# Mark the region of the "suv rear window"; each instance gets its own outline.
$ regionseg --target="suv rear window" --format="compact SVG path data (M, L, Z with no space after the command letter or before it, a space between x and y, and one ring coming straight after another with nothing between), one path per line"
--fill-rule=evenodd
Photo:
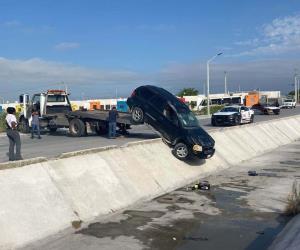
M147 100L148 100L154 96L154 93L146 88L141 88L140 90L139 88L137 92L138 96L139 96Z

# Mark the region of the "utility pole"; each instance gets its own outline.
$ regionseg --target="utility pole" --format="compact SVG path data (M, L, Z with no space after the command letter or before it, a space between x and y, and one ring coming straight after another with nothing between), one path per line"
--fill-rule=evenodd
M224 71L224 91L226 95L228 91L227 90L227 71Z

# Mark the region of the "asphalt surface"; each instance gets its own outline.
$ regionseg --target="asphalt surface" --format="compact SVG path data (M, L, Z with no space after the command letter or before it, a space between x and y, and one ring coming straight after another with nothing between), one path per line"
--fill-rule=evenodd
M132 250L152 249L157 250L196 250L200 249L213 250L245 249L249 250L268 249L276 237L283 229L288 222L290 218L283 215L287 202L287 198L292 189L293 181L300 181L300 141L283 146L274 151L209 176L205 180L211 184L211 190L192 190L184 187L150 201L136 205L118 213L99 218L91 223L83 223L80 228L67 230L27 246L22 250L63 250L67 249L78 250L113 250L117 249ZM249 170L257 171L258 176L248 176Z
M109 139L105 137L90 134L88 137L75 138L67 136L67 130L61 130L56 133L51 135L46 132L42 134L42 139L31 139L29 135L21 135L22 145L22 154L24 159L39 157L55 158L56 157L63 153L99 147L113 145L122 146L129 142L151 139L160 137L147 125L140 125L138 126L133 126L131 130L129 130L129 135L125 136L120 136L116 139ZM289 109L283 110L279 116L275 115L259 115L255 116L255 122L257 122L280 118L300 114L300 106L295 109ZM0 162L4 162L8 161L7 153L8 151L8 140L5 134L1 134L0 137ZM210 119L200 119L200 124L206 131L217 128L210 125Z

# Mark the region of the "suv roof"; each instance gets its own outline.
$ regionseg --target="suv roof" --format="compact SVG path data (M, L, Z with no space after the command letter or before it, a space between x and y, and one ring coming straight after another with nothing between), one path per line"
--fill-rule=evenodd
M178 98L164 89L163 88L151 85L145 85L137 88L137 90L140 90L145 88L153 92L158 95L162 96L163 97L169 101L175 106L178 108L178 107L183 108L188 108L185 104L181 102Z

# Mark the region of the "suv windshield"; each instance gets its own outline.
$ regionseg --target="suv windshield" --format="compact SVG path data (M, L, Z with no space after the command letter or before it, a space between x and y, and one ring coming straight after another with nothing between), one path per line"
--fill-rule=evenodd
M194 114L190 111L182 109L178 111L178 117L184 127L198 127L199 125L198 121Z
M222 112L239 112L238 108L232 107L228 107L224 108L221 110L219 111Z

